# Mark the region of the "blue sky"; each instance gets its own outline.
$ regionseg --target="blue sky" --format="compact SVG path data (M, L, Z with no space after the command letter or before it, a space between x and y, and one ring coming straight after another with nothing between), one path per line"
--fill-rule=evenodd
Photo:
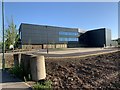
M61 3L55 2L57 3L51 2L44 3L42 2L34 2L36 3L30 2L15 2L17 3L11 2L6 2L5 5L5 25L6 27L9 19L10 21L11 15L14 19L14 21L18 28L21 23L27 23L36 24L60 26L67 27L78 28L86 30L88 30L96 28L104 27L108 28L112 30L112 39L116 39L118 36L118 3L116 2L96 2L80 2L72 3L74 2L64 3L66 2Z

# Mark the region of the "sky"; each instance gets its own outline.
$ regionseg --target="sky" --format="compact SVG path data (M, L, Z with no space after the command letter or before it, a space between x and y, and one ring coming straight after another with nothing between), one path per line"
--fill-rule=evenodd
M89 30L103 27L111 29L112 35L112 39L114 39L118 38L118 3L116 2L55 2L16 2L5 2L5 6L4 4L5 10L5 26L6 28L8 23L11 19L12 16L14 20L14 22L17 26L18 29L21 23L26 23L42 25L59 26L64 27L79 28L83 30Z

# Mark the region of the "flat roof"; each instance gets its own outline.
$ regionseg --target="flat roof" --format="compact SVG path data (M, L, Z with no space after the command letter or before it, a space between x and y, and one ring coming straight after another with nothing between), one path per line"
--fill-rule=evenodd
M38 26L47 27L45 26L49 27L60 28L62 28L73 29L77 29L79 28L74 28L62 27L56 26L44 25L32 24L25 23L21 23L20 27L22 25L27 25Z

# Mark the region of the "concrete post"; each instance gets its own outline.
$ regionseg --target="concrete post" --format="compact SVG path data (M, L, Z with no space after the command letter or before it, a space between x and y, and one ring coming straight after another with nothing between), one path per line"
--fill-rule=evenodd
M106 48L106 45L104 43L104 48Z
M14 66L20 66L21 62L21 53L17 54L14 54Z
M24 70L26 74L30 74L30 59L32 55L28 54L26 54L24 58L23 65Z
M30 65L31 69L32 80L36 81L43 80L46 78L46 72L45 65L45 61L44 56L33 56L30 61Z
M25 65L24 64L24 62L26 54L22 54L21 57L21 66Z

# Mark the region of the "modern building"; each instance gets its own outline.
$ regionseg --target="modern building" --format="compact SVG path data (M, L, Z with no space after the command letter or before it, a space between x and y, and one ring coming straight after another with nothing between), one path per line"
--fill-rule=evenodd
M81 35L80 34L79 41L80 46L87 47L99 47L110 46L111 44L111 30L109 30L111 29L102 28L98 29L90 30L86 32Z
M20 25L19 32L20 35L22 48L28 48L28 46L31 47L35 46L38 47L38 46L42 48L46 48L49 43L49 47L64 48L68 47L68 42L70 46L71 45L77 45L78 43L78 39L79 35L78 30L77 28L73 28L57 27L51 26L41 25L27 24L23 23Z
M20 26L19 31L21 42L21 47L24 48L59 48L76 47L81 47L79 46L88 47L103 47L105 44L105 46L109 46L111 43L111 30L104 28L94 30L90 30L85 32L86 31L81 31L77 28L72 28L60 27L52 26L42 25L28 24L22 23Z

